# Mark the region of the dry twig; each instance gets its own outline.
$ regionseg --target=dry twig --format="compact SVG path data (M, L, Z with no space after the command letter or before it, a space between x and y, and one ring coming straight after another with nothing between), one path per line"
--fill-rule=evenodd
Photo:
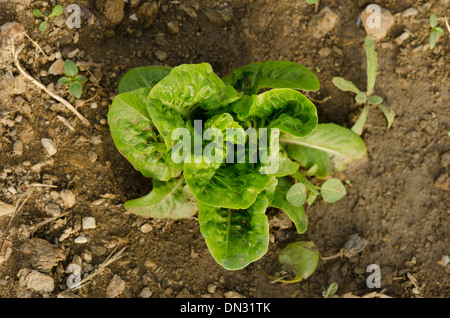
M15 44L15 37L23 33L19 33L12 39L11 44L11 52L13 56L14 64L21 74L35 85L44 91L54 99L58 101L71 111L80 119L82 123L89 127L90 123L82 114L77 111L73 105L63 98L50 91L40 82L27 73L22 67L18 59L18 55L24 47L23 43L16 51Z

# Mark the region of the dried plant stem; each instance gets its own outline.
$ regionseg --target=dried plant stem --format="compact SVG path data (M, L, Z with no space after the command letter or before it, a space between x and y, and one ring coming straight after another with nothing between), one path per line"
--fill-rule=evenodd
M67 292L76 290L90 283L90 282L93 278L99 274L109 265L124 256L123 253L126 249L128 247L125 247L115 254L114 253L117 248L113 251L103 263L94 271L83 279L76 285L66 290Z
M18 55L24 46L20 46L16 51L15 47L15 43L13 39L12 44L12 51L14 62L14 64L21 74L35 85L44 91L54 99L58 101L71 111L80 119L82 123L89 127L90 122L80 113L75 109L75 107L63 98L48 90L42 83L35 79L24 70L21 65L18 59Z

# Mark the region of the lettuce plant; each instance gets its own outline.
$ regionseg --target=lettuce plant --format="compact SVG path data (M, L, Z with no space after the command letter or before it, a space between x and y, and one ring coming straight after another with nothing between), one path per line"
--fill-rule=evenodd
M308 223L304 205L311 204L320 194L327 202L334 202L345 196L345 187L336 179L329 179L330 175L355 159L361 159L366 153L365 144L356 133L335 124L319 124L316 106L298 90L319 90L319 83L314 73L304 66L288 61L268 61L241 67L222 79L217 76L209 64L184 64L173 68L157 66L140 67L132 69L123 76L108 113L108 121L115 146L137 170L153 181L153 188L148 195L125 202L124 206L128 211L144 217L177 219L190 217L198 213L200 230L213 257L220 265L229 270L238 270L259 259L267 252L269 243L269 225L267 212L270 207L283 210L294 223L299 234L305 233ZM305 270L309 275L317 263L317 253L304 251L313 249L313 242L299 244L302 254L312 258ZM315 177L319 186L312 183L308 177ZM287 256L299 248L291 247ZM292 264L283 257L284 264Z
M376 105L383 113L387 121L388 128L390 128L395 118L395 114L393 110L382 104L383 102L383 98L374 94L373 96L376 79L378 64L376 51L374 49L374 41L368 36L366 36L364 45L366 53L367 69L367 88L366 92L362 92L356 87L354 83L341 77L334 77L332 81L335 86L344 92L349 91L355 93L355 101L359 104L364 105L362 111L357 120L351 129L359 135L361 135L369 112L369 105Z

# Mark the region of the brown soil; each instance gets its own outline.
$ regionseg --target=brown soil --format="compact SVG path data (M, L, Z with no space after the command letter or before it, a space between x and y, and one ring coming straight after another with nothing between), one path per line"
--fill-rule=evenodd
M389 131L380 110L371 109L363 135L368 151L367 158L348 167L341 176L351 182L347 187L348 196L333 205L319 201L307 209L310 225L305 235L298 235L293 227L286 229L271 228L275 241L262 259L239 271L228 271L219 266L209 254L195 218L178 221L147 220L124 212L123 201L147 194L152 182L141 176L115 148L105 121L109 105L122 75L132 67L159 64L174 66L184 63L209 62L221 77L236 68L255 61L276 60L291 60L307 66L316 72L321 84L321 90L309 95L316 100L330 99L317 104L320 122L334 122L350 128L359 111L351 94L340 91L330 82L335 75L352 80L360 88L365 87L364 28L356 25L357 17L369 1L320 1L319 10L327 5L340 16L339 26L320 39L313 38L306 25L316 11L303 0L240 0L228 1L234 11L231 21L219 25L211 23L204 10L221 5L224 1L179 1L159 1L159 13L149 29L128 17L138 10L126 2L124 19L114 27L102 12L107 1L58 1L64 7L74 2L89 10L95 17L93 25L83 18L81 29L71 29L57 21L44 32L39 31L31 10L44 7L41 1L9 0L0 2L0 25L10 21L18 21L49 56L61 52L63 59L79 48L73 60L90 63L80 70L90 79L84 90L81 104L62 89L60 94L75 104L92 124L87 128L70 112L28 82L21 89L17 70L6 60L0 62L0 201L13 205L34 190L10 226L8 217L0 217L1 241L6 238L12 243L12 254L0 267L0 297L42 297L20 286L18 271L33 266L22 247L30 238L42 238L62 250L63 256L47 274L55 279L55 290L44 297L55 297L66 289L67 267L79 255L86 273L100 265L115 248L127 247L126 255L110 265L87 285L74 293L82 297L105 297L105 290L114 275L119 275L127 284L119 297L137 297L144 287L149 287L153 297L230 297L235 292L245 297L320 297L332 281L339 284L338 296L348 293L361 296L374 291L366 286L368 264L378 264L381 268L381 289L374 289L392 297L450 297L449 266L444 266L441 258L449 253L449 103L449 50L448 33L441 37L434 50L414 48L428 43L429 29L424 21L432 11L439 17L449 16L448 1L385 0L376 2L395 15L396 23L386 38L376 44L380 72L375 90L398 115ZM355 232L368 241L366 248L356 257L320 260L316 272L307 280L294 284L273 283L265 274L277 270L277 248L295 239L313 240L324 257L338 253L348 237ZM25 38L26 47L20 55L22 64L29 73L46 85L57 82L58 77L47 73L51 63ZM57 204L68 215L38 227L32 227L48 218L49 203ZM69 209L64 207L58 193L69 188L76 196L76 204ZM51 159L42 147L41 138L53 138L58 149ZM87 216L95 216L97 227L90 230L79 229L80 220ZM420 10L416 16L405 18L398 14L413 6ZM414 34L400 45L393 40L405 30ZM177 34L170 33L166 23L177 20L180 30ZM70 130L58 119L58 115L67 118L76 130ZM68 227L76 229L62 243L59 238ZM77 244L73 241L82 234L88 238L87 244ZM144 234L140 229L147 221L154 229ZM34 183L53 184L54 188L29 186ZM156 51L166 52L167 58L158 61ZM324 47L332 49L327 56L317 53ZM216 286L215 294L208 293L210 283ZM441 27L445 29L445 21L439 19ZM44 163L40 170L34 165Z

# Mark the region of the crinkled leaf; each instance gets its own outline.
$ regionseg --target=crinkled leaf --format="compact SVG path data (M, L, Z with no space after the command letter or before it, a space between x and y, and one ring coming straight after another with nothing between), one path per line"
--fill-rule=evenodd
M202 161L201 163L195 163L195 158L193 158L191 163L184 163L184 175L187 183L192 193L198 201L211 206L235 209L246 209L252 205L259 193L267 187L271 180L270 176L259 173L256 169L252 169L249 164L239 163L219 166L221 164Z
M284 149L281 146L279 150L278 156L272 156L274 155L269 156L269 161L265 164L261 164L259 172L266 173L270 176L277 177L281 177L290 175L296 172L299 168L299 164L291 160ZM271 168L268 168L274 165L276 160L278 160L278 167L277 172L271 174Z
M170 73L155 85L151 91L150 96L152 98L160 100L162 104L177 111L183 118L187 118L195 109L199 107L205 110L213 110L221 108L238 99L239 98L235 89L230 86L225 84L214 72L210 64L206 63L200 64L184 64L173 68Z
M238 270L259 259L267 252L269 240L269 225L267 217L265 213L268 205L268 199L262 193L248 209L236 210L212 207L203 203L199 203L199 211L198 218L201 232L213 257L220 265L229 270Z
M182 167L177 167L172 161L170 157L170 153L152 122L146 107L146 100L151 88L142 88L137 90L117 95L114 99L108 113L108 122L114 143L117 149L129 160L131 164L145 176L162 181L166 181L176 177L181 173Z
M77 98L80 98L82 94L82 84L79 82L71 82L69 85L69 90L72 95Z
M395 113L393 110L382 104L379 104L377 105L383 113L387 121L388 129L392 126L395 117Z
M144 217L148 217L162 219L175 219L186 218L194 215L198 211L197 202L190 192L184 182L184 178L177 179L172 179L168 181L153 181L153 189L149 194L141 198L127 201L124 206L129 212L140 215Z
M270 119L270 128L278 128L282 131L287 132L296 136L304 136L310 133L317 125L318 121L317 110L315 106L309 99L299 92L291 89L275 89L258 95L246 96L232 105L233 110L237 115L239 120L243 120L256 118L263 119Z
M130 70L123 76L118 86L118 92L123 93L144 87L152 88L160 81L170 73L171 69L170 67L160 66L146 66L142 67L137 67Z
M278 178L278 183L275 191L273 200L270 204L271 208L272 207L278 208L287 214L294 224L299 234L305 233L308 225L308 221L303 206L297 207L293 206L286 198L288 192L292 186L292 184L286 176L282 178Z
M289 190L286 195L286 198L293 206L298 207L303 206L307 198L307 189L305 185L299 182L299 183L294 184Z
M354 125L352 126L351 130L357 134L357 135L361 135L368 116L369 108L366 106L365 106L362 111Z
M343 79L345 78L339 77L334 77L332 80L333 83L336 87L345 92L348 91L354 92L356 94L360 93L360 90L350 81Z
M324 183L321 188L321 195L324 201L328 203L333 203L338 201L343 198L346 194L347 193L345 187L340 180L333 178L324 182Z
M317 165L314 175L319 178L324 178L331 174L333 169L341 170L349 163L354 160L363 158L367 152L364 142L360 137L350 130L335 124L329 123L327 124L319 124L315 130L310 134L304 137L298 137L286 135L280 139L280 141L290 157L300 163L300 165L308 169Z
M283 265L282 268L290 273L295 277L291 280L286 280L284 279L278 281L288 283L294 283L307 278L314 272L317 266L319 258L319 252L313 242L294 242L289 244L279 252L279 262Z
M172 144L172 134L175 129L180 128L186 128L186 122L178 112L174 109L164 104L160 101L151 97L149 94L146 104L146 108L150 118L159 133L163 138L166 144L167 148L171 148L175 145Z
M372 93L375 85L377 72L378 63L377 60L377 54L375 50L374 49L374 43L372 39L368 36L366 36L364 46L365 46L367 65L367 93L370 94Z
M319 89L319 82L315 74L305 66L289 61L267 61L262 63L258 62L236 69L224 79L224 82L232 86L238 91L248 95L257 94L262 88L288 88L302 90L315 91Z

